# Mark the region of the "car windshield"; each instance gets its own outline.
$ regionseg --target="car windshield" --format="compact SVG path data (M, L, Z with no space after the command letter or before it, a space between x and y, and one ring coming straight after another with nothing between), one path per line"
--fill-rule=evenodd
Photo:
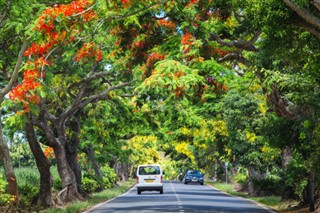
M141 166L139 169L139 175L159 175L160 173L160 167L158 166Z
M198 170L194 170L193 171L189 171L188 170L187 175L201 175L201 172Z

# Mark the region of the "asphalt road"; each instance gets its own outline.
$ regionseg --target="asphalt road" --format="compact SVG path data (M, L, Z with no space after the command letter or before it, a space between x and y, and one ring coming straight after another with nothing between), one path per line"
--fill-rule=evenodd
M190 213L198 212L199 213L213 213L217 212L230 213L228 212L236 213L261 213L274 212L262 206L259 206L253 202L246 199L231 196L217 190L210 186L205 185L191 184L186 185L177 181L166 181L164 184L164 194L160 194L156 191L152 192L144 191L141 195L137 195L137 191L134 187L126 193L116 198L96 206L85 213L144 213L167 212Z

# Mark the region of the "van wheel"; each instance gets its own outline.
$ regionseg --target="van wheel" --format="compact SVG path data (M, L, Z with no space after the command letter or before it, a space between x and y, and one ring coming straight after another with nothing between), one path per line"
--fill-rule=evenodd
M137 192L137 194L141 194L141 190L138 189Z

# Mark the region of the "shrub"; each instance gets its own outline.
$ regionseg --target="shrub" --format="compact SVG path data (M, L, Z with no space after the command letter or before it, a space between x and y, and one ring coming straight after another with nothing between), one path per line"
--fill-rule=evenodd
M87 175L82 178L82 187L84 191L88 193L92 192L96 192L97 191L101 188L101 184L99 184L99 182L92 176Z
M27 206L35 202L38 197L39 191L39 187L40 179L39 174L37 169L29 167L27 168L16 169L16 174L18 182L18 186L20 195L20 204L24 206Z
M308 182L308 171L307 166L301 156L296 155L295 153L286 168L285 179L286 192L287 191L292 191L296 196L301 198L306 187Z
M7 204L9 201L10 203L11 195L7 194L6 191L7 183L2 174L0 174L0 196L1 194L0 199L0 206L3 205Z
M248 173L246 171L242 171L242 170L238 172L233 176L234 181L237 183L244 185L246 185L248 181Z
M259 189L260 195L266 195L264 196L275 195L280 195L282 191L283 187L282 186L282 180L280 176L271 174L267 176L267 177L260 180L254 180L253 182L256 189Z
M114 170L115 169L109 168L111 167L107 164L101 168L101 170L103 174L103 183L105 188L109 188L113 187L116 182L117 178L117 176Z

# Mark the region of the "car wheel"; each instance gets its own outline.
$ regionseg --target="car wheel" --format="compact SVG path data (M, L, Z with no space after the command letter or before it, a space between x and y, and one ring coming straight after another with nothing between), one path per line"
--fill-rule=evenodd
M137 192L137 194L141 194L141 190L138 189Z
M187 182L184 182L184 184L187 184Z
M203 181L202 183L201 181L200 185L204 185Z
M163 194L163 189L161 189L160 192L160 194Z

